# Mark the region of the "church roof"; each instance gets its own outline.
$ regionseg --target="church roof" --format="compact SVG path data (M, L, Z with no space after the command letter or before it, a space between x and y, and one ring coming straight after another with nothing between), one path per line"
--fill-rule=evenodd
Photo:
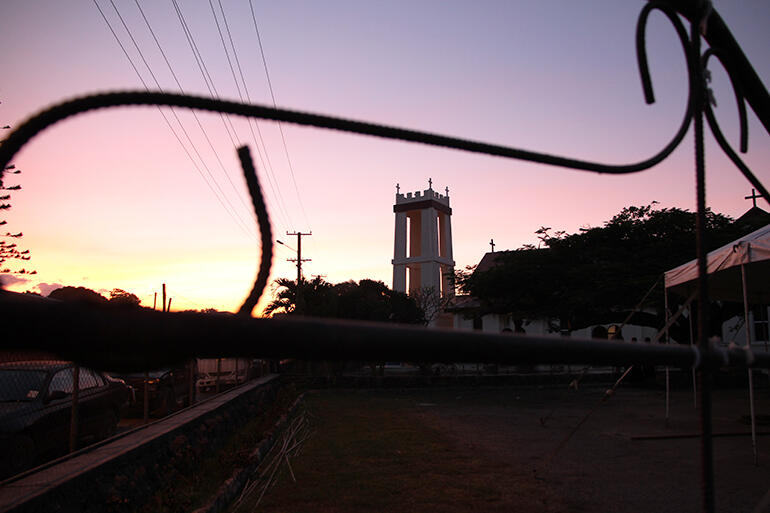
M497 252L487 252L483 257L477 266L475 271L487 271L492 268L496 266L499 258L509 251L499 251Z
M757 225L757 227L763 226L770 223L770 213L756 206L755 206L748 210L735 221L736 224Z

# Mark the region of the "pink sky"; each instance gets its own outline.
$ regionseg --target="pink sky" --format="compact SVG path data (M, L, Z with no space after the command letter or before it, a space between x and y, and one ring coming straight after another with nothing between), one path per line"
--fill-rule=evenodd
M686 82L681 49L668 22L654 14L648 31L651 68L658 104L644 105L635 61L634 30L642 2L606 1L512 2L253 2L277 102L280 106L448 134L544 152L611 163L635 162L658 151L676 131L684 109ZM15 290L35 289L39 283L130 290L151 306L153 293L166 283L175 308L237 308L251 287L259 254L254 222L234 148L218 115L198 114L217 155L213 153L189 111L178 113L214 179L206 185L155 108L124 108L83 115L59 124L32 141L14 161L24 173L6 181L23 185L6 217L10 231L24 231L23 246L31 250L36 279L11 287ZM303 243L306 276L323 275L332 282L373 277L391 285L395 183L405 191L425 189L430 176L437 190L450 189L456 266L477 264L492 237L500 250L536 241L533 231L543 225L572 232L585 225L600 225L625 206L660 202L661 207L695 208L692 136L665 163L640 174L611 177L323 130L282 125L297 185L295 190L276 123L259 122L276 184L271 187L262 162L257 161L277 237L294 246L285 231L313 231ZM0 86L0 122L14 125L50 103L96 91L141 88L141 83L92 2L6 0L0 4L0 62L5 78ZM770 80L769 3L759 0L715 4L766 85ZM208 94L170 1L139 1L185 91ZM208 1L178 2L221 97L239 99ZM224 8L252 101L271 102L247 0L225 0ZM708 138L706 199L713 210L737 217L749 207L750 186ZM132 0L114 1L163 88L179 90ZM750 151L745 160L765 184L770 183L768 135L750 112ZM731 141L737 141L735 105L723 71L712 64L718 116ZM97 0L149 85L156 88L108 0ZM295 277L291 251L277 245L272 277ZM246 121L233 119L240 141L255 147Z

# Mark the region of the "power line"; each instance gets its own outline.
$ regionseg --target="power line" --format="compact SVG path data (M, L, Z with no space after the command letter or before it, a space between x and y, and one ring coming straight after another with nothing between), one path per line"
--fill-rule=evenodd
M193 141L176 112L172 108L171 112L176 120L193 149L193 150L200 160L204 168L210 177L217 189L220 193L233 212L245 229L246 233L251 237L256 237L248 229L248 224L243 221L237 210L230 201L230 200L222 189L198 150L198 148ZM128 26L123 18L113 0L109 1L118 16L131 41L134 45L134 47L144 63L157 88L162 92L164 91L147 60ZM198 118L197 114L191 110L193 115L198 122L198 126L209 144L217 160L222 167L222 171L227 175L219 155L210 140L208 134Z
M205 176L174 128L163 110L158 105L158 109L168 127L180 145L201 178L219 202L222 207L239 227L252 238L254 235L248 232L244 227L233 215L213 188ZM94 3L113 36L129 62L143 86L145 90L149 92L148 86L133 61L105 14L97 2L97 0L93 0ZM173 106L170 110L174 113Z
M185 94L184 88L182 86L157 37L138 0L134 0L136 5L150 32L174 80L182 93ZM249 209L243 199L242 194L234 185L221 160L218 153L211 142L206 131L203 126L195 111L191 111L197 123L204 135L222 170L233 190L236 194L245 210L248 211Z
M201 155L192 139L179 118L179 116L172 107L171 112L179 125L180 130L181 129L204 168L224 200L224 203L209 184L209 187L217 198L222 206L241 229L250 237L255 237L255 235L248 230L248 226L238 214L238 213L222 189ZM155 84L162 93L163 89L149 64L145 58L131 31L112 0L109 1L121 22L136 50L147 68ZM100 8L98 12L102 12L102 16L109 26L109 22ZM145 88L149 90L145 81L139 75ZM223 204L226 203L231 208L229 209ZM115 31L111 29L116 38ZM136 66L131 66L136 70ZM200 170L196 164L196 169ZM94 3L99 7L95 0ZM125 56L129 56L127 52Z
M303 204L300 196L299 189L296 182L294 170L290 157L281 121L277 121L286 158L299 204L308 227L311 227ZM257 38L269 89L273 105L273 107L277 107L274 92L271 81L264 51L253 6L252 0L249 0L250 9Z
M181 10L178 5L176 0L171 0L174 8L194 58L203 78L205 84L211 96L217 99L220 99L218 92L215 87L204 62ZM219 113L222 120L226 119L225 126L232 143L237 146L235 139L239 139L237 132L233 124L229 114Z
M179 21L188 43L204 82L210 94L219 101L220 96L215 84L211 76L193 35L188 25L183 13L176 0L171 0ZM278 212L281 218L284 227L287 225L286 220L288 216L285 210L279 188L278 194L273 184L274 180L271 173L272 167L268 157L267 160L268 164L266 167L259 144L255 142L255 146L263 169L267 170L268 181L270 188L278 206ZM237 132L228 114L227 119L236 138L238 138ZM228 129L231 140L235 143ZM265 156L267 157L267 151L264 147Z
M270 160L266 144L263 138L262 133L257 120L249 118L248 121L250 131L255 144L259 149L252 125L252 122L256 127L260 140L264 149L265 158L268 164L268 178L272 189L274 181L276 187L279 200L278 204L283 210L286 216L289 220L289 224L293 224L291 218L286 209L284 200ZM215 23L236 87L240 100L244 103L244 98L236 76L219 22L215 9L211 0L208 0ZM251 100L239 60L237 56L237 52L231 35L224 10L220 1L219 5L222 13L223 21L227 30L233 52L240 74L246 96L246 100L251 104Z

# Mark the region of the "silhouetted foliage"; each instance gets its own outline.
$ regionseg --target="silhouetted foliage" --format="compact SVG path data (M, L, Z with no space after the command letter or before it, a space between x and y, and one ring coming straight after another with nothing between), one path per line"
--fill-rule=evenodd
M83 287L64 286L51 292L48 297L64 301L74 301L96 305L103 305L108 303L108 299L93 290Z
M316 276L311 282L303 279L299 282L300 292L299 296L301 303L300 309L304 315L322 317L334 317L336 312L336 299L331 292L333 285ZM284 278L280 278L275 281L274 288L274 298L265 309L265 315L284 314L297 314L297 281Z
M405 294L393 291L380 281L365 279L357 283L351 280L334 285L318 277L311 281L301 280L300 291L301 313L308 316L366 320L383 322L416 323L424 323L424 315L414 300ZM297 292L297 281L281 278L275 281L274 300L265 308L264 315L284 314L293 315L298 313L296 308Z
M0 270L0 274L23 275L33 275L38 273L34 270L22 269L14 269L8 266L11 261L26 261L30 260L29 250L20 250L16 244L7 243L3 238L5 237L18 239L23 236L22 232L14 233L7 232L3 235L0 235L0 264L4 264ZM18 191L22 189L21 185L17 184L9 186L5 185L4 180L7 174L16 175L22 173L12 164L0 170L0 190L9 191ZM0 211L6 212L11 210L11 194L3 194L0 198ZM2 219L0 225L6 225L8 220ZM2 127L3 130L12 128L8 125Z
M140 299L135 295L122 289L116 288L110 292L109 303L117 306L136 307L140 306Z
M424 324L428 325L449 307L453 304L454 298L454 294L443 294L433 286L421 288L411 294L419 309L423 312L424 318ZM454 285L454 276L450 273L452 289Z
M573 330L599 323L620 322L654 284L658 283L645 306L662 311L663 286L662 273L695 257L695 213L676 208L655 210L652 205L625 208L601 227L584 228L574 235L561 232L549 235L550 228L543 227L537 231L543 247L526 246L518 250L500 252L495 266L485 271L474 272L473 268L458 272L456 278L462 292L472 295L481 301L482 307L476 314L492 313L511 314L517 318L544 318L559 319L562 330ZM745 234L746 227L736 226L730 217L708 211L707 216L707 243L711 250ZM633 323L660 326L660 318L647 314L636 314Z

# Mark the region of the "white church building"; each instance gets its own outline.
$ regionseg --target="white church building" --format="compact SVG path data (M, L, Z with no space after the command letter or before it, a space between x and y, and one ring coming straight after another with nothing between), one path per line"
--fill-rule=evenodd
M402 193L400 185L396 185L395 203L392 208L395 216L394 256L392 260L393 270L393 290L414 295L429 291L443 298L454 296L453 277L455 264L452 251L451 209L448 186L443 195L433 189L433 181L429 178L427 190ZM448 310L440 313L429 324L433 327L463 329L499 333L505 330L519 331L523 328L529 334L542 335L553 333L551 326L544 320L524 320L519 327L515 325L516 320L509 315L489 314L479 317L469 317L464 314L476 306L474 297L457 296ZM655 335L655 329L627 325L622 332L627 340L634 336L641 341L646 337ZM499 253L495 253L494 251L485 254L477 268L481 269L493 266ZM574 331L575 336L590 336L590 329Z
M455 294L452 286L455 261L452 254L451 208L448 187L443 195L433 190L432 179L428 179L428 189L421 191L402 193L398 184L393 209L395 216L395 230L393 268L393 290L410 294L427 293L438 294L441 298ZM452 316L443 312L431 322L431 326L452 327Z

